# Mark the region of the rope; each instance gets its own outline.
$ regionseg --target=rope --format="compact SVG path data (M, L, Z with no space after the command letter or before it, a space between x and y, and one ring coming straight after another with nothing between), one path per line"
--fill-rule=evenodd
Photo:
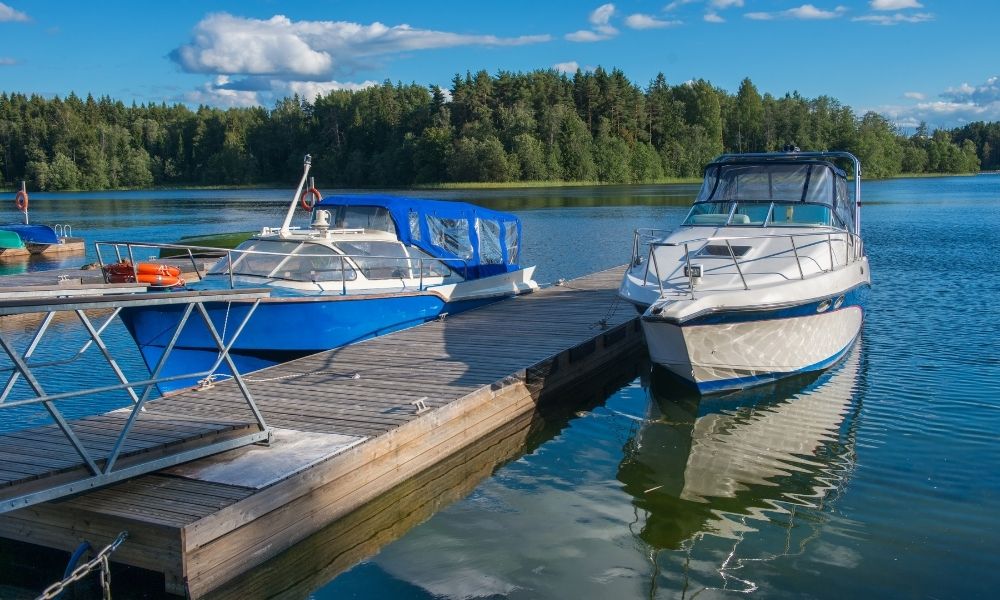
M308 372L298 372L267 378L253 378L242 376L243 381L251 383L261 383L289 379L302 376L331 374L340 376L340 378L356 380L361 379L361 374L356 372L351 375L345 375L336 371L312 371ZM212 374L203 379L198 381L199 389L211 389L215 384L217 379L226 378L232 380L233 376L229 374Z
M51 585L43 591L37 600L54 600L60 596L70 584L80 581L96 568L100 567L100 580L102 591L102 599L111 600L109 555L114 551L128 538L128 532L123 530L113 542L105 547L90 561L78 567L67 577L62 580Z

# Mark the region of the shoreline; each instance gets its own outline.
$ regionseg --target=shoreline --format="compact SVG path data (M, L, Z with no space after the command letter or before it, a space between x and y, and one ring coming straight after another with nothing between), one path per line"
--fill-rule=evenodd
M654 180L629 183L616 183L596 181L568 181L558 180L498 182L450 182L430 184L417 184L406 187L383 186L379 187L331 187L326 189L335 190L464 190L535 189L581 187L600 187L654 185L701 184L702 178L659 178ZM161 185L139 188L131 187L96 189L78 189L50 190L42 192L29 190L29 194L38 193L85 192L89 193L112 192L172 190L243 190L266 189L287 189L287 183L259 183L236 185L185 185L169 186ZM972 173L903 173L888 177L868 179L872 181L900 179L921 179L955 177L969 177L1000 174L1000 171L991 170ZM19 188L15 186L0 186L0 193L15 193Z

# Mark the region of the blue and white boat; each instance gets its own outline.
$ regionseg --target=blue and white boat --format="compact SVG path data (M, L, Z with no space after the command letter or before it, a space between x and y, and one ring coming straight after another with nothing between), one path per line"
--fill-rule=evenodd
M270 289L271 297L263 299L232 347L231 354L240 374L388 333L537 289L532 267L519 267L522 239L521 222L514 216L465 203L378 195L343 195L323 199L312 206L310 227L301 229L290 226L296 205L303 196L301 183L281 228L266 228L233 250L150 244L129 244L128 255L137 255L139 247L164 247L202 253L211 249L224 255L202 280L186 285L187 289L212 290L249 287ZM182 315L182 308L160 306L123 309L121 318L138 345L151 370L162 355ZM187 322L163 371L165 377L208 370L217 361L218 349L203 321L192 319ZM246 303L208 303L209 316L227 341L250 308ZM158 386L164 392L191 385L197 382L183 379Z
M722 155L706 167L702 188L684 223L674 231L636 230L632 260L618 293L642 312L642 325L652 361L690 383L703 393L741 389L794 374L820 370L832 365L848 351L861 331L870 280L868 261L860 235L860 162L847 152L784 152L776 153ZM846 172L835 164L846 160L853 172L853 199L849 190Z

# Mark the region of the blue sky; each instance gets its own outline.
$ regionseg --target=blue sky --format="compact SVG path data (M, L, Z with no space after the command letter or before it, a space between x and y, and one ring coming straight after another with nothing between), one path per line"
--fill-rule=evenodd
M906 128L923 119L933 126L952 126L974 120L1000 120L1000 1L979 0L622 0L615 3L525 0L486 2L313 0L309 2L267 1L81 2L34 0L0 0L0 90L9 92L108 95L125 101L205 103L217 106L272 105L275 99L297 92L310 96L329 89L359 87L387 79L447 86L455 72L479 71L621 67L629 78L644 87L661 70L672 84L700 77L733 92L748 75L762 91L778 95L795 90L810 98L826 93L861 111L878 110Z

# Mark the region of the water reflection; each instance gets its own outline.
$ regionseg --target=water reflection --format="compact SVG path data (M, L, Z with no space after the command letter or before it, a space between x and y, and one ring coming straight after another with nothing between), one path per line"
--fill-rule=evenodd
M660 551L669 550L684 555L681 591L703 587L748 592L758 587L747 561L769 561L806 551L806 546L849 479L856 461L851 422L860 405L855 399L863 352L856 347L841 364L822 374L716 398L702 399L685 395L669 375L654 372L647 417L627 442L617 475L638 510L633 532L649 547L655 573L650 581L651 593L661 584L677 587L677 573L661 573L662 569L677 569ZM747 541L765 528L772 548L764 548L759 540ZM785 528L782 536L774 528Z

